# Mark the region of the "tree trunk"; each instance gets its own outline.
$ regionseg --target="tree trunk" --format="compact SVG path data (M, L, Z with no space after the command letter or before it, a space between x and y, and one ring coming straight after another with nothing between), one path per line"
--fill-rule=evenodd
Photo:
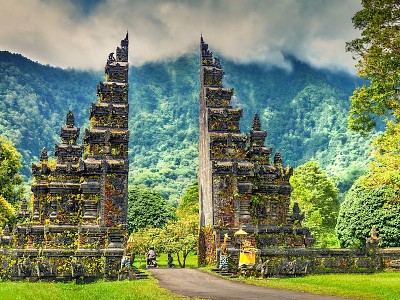
M185 268L186 263L186 259L188 255L188 252L184 251L183 254L183 268Z
M177 254L178 262L181 268L184 268L184 266L181 261L180 257L179 252L175 253Z

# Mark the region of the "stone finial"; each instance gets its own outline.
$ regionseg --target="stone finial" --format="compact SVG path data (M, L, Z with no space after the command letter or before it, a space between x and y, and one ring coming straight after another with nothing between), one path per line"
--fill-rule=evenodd
M108 57L108 59L107 63L115 62L116 60L114 56L114 52L111 52Z
M69 111L67 114L66 119L66 126L69 127L74 127L75 119L74 121L74 116L72 112L73 111Z
M10 235L10 230L8 226L9 225L5 225L5 227L3 229L3 234L4 235L0 236L0 244L10 246L12 245L12 237Z
M125 38L126 39L121 40L121 46L116 48L116 61L121 62L128 62L128 45L129 47L128 31ZM109 63L109 60L108 61Z
M23 220L30 217L30 212L28 210L27 200L23 198L20 209L17 214L17 219L22 220Z
M289 169L287 175L288 179L292 176L294 171L293 167L289 167Z
M201 43L200 41L201 47L202 55L208 56L212 56L212 52L208 50L208 44L204 42L204 40L202 36L201 37Z
M46 148L44 147L41 152L40 156L40 160L41 162L46 161L48 161L48 153Z
M375 227L376 226L372 226L370 232L370 237L366 239L366 243L368 247L369 246L373 248L377 248L382 239L378 237L378 232Z
M126 36L123 41L122 39L121 42L121 46L124 47L128 47L129 41L128 32L127 30Z
M253 118L252 125L252 131L261 131L261 124L259 116L257 113L255 113Z
M280 153L278 152L276 152L274 156L274 165L282 165L282 158Z

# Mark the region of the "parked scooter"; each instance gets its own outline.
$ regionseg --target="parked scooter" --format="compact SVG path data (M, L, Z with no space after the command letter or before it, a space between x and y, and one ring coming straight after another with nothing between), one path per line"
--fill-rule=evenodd
M146 263L147 267L157 267L157 264L156 259L157 255L154 249L154 247L150 247L150 249L148 253L146 255Z

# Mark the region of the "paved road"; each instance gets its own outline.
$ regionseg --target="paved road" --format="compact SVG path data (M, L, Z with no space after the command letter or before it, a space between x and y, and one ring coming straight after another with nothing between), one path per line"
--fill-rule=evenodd
M179 295L190 297L205 299L222 300L244 300L257 299L280 300L314 300L318 299L325 300L338 300L342 298L290 291L284 290L261 287L224 279L196 269L166 269L159 268L155 269L148 269L153 276L158 279L160 287L167 289Z

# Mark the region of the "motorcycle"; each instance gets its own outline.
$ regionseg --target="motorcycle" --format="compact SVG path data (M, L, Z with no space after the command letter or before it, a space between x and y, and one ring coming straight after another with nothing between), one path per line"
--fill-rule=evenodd
M157 268L157 263L155 258L149 258L147 261L147 267L152 267Z

